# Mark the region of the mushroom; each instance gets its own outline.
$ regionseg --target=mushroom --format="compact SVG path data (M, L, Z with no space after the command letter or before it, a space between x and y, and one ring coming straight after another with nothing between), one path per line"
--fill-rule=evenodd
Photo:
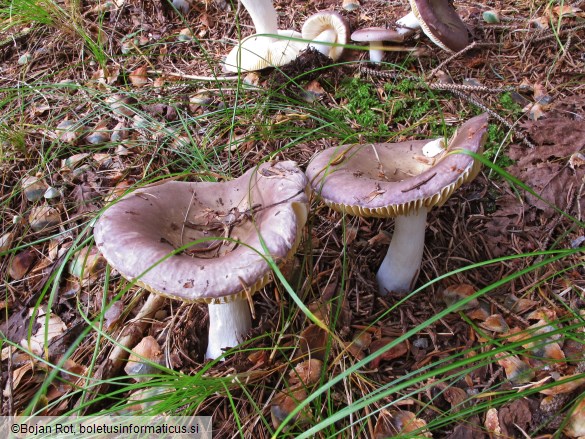
M369 42L369 56L371 62L378 63L382 61L384 54L385 47L384 49L383 41L400 43L404 41L405 33L401 33L396 30L379 27L370 27L357 30L352 33L351 38L352 41L361 42Z
M359 0L343 0L342 5L343 9L344 9L351 12L352 11L357 10L360 6Z
M408 293L415 283L422 259L427 211L434 206L443 204L457 188L477 175L480 168L480 163L461 151L466 150L481 154L487 131L487 113L473 118L463 124L452 138L444 152L433 158L424 156L423 147L429 142L425 140L416 140L397 143L387 143L360 145L346 145L327 149L316 155L309 164L306 173L313 190L328 205L335 210L362 217L395 218L395 229L387 254L378 270L377 277L380 293L384 295L391 291L398 293Z
M303 43L292 41L291 38L302 38L301 34L292 30L278 30L277 14L271 0L240 0L250 15L256 30L255 34L245 38L229 52L224 62L224 69L230 72L245 72L259 70L269 67L277 67L288 63L295 59L300 51L304 48Z
M469 36L467 28L457 13L449 0L409 0L411 8L411 12L397 21L397 25L407 28L416 29L420 27L433 43L440 47L448 52L456 52L461 50L469 44Z
M349 32L349 26L345 18L336 12L332 11L321 11L310 16L303 25L301 32L302 38L306 40L310 40L309 46L329 57L335 62L339 59L344 49L343 45L346 44Z
M126 196L106 210L98 220L94 230L96 245L110 265L126 278L154 293L186 302L204 302L209 304L210 326L206 358L218 358L224 348L238 345L251 327L250 309L251 295L270 281L271 270L268 260L281 264L296 251L307 215L306 177L293 161L265 163L228 182L186 182L170 181L141 188Z

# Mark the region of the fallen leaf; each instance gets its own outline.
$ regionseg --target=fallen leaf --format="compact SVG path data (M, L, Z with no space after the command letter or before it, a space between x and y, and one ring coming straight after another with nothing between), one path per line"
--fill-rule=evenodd
M499 314L495 314L486 318L484 322L480 322L479 325L482 328L490 331L500 333L504 333L508 331L509 327L507 323L503 317Z
M553 13L558 17L570 17L583 16L582 11L581 9L575 6L569 5L560 5L552 8Z
M399 343L383 353L379 355L370 362L370 367L375 369L379 367L381 361L389 361L406 355L408 351L408 347L407 343L403 341ZM395 338L386 337L381 339L372 341L369 348L371 354L393 342Z
M21 183L23 191L25 198L29 201L37 201L41 199L46 191L48 187L47 183L42 179L37 176L27 176L22 179Z
M129 74L129 79L131 83L134 87L142 87L148 84L148 79L147 72L148 70L146 66L141 66Z
M445 389L443 393L444 398L450 403L453 414L459 411L463 408L463 404L468 398L466 391L458 387L450 386Z
M500 408L498 417L503 437L524 437L522 433L529 430L531 423L533 410L530 406L529 402L524 398L514 401Z
M33 266L37 259L37 253L33 248L28 248L18 253L13 257L11 261L8 269L8 273L9 277L15 280L20 280L24 278L28 272Z
M283 392L276 395L270 407L272 424L277 429L281 424L298 405L301 402L307 398L307 394L304 388L300 388L298 389L291 389L289 393L285 393ZM307 406L292 419L291 425L298 422L301 425L307 424L311 418L309 408Z
M20 341L20 345L37 355L44 356L45 348L52 339L63 334L67 327L58 315L51 312L47 321L45 310L31 308L29 311L29 316L36 315L36 325L35 330L30 338L26 337Z
M317 383L321 377L323 365L323 361L313 358L311 358L296 365L293 370L289 372L289 382L291 385L300 384L307 386Z
M508 379L515 385L529 382L534 376L534 372L529 365L516 356L501 352L501 353L496 354L498 364L503 367Z
M104 330L110 331L114 326L120 322L120 318L122 315L125 306L122 301L118 301L109 306L104 315Z
M416 432L416 437L432 437L432 434L426 428L426 423L423 419L417 418L415 413L408 411L400 411L391 414L391 422L398 435L407 434Z
M454 305L460 301L467 298L476 292L476 290L472 285L466 284L456 284L458 285L453 285L446 288L442 291L442 296L443 300L448 307L450 307ZM467 310L478 307L479 303L477 299L473 299L466 304L456 309L455 311L460 310Z
M585 377L582 376L582 374L572 374L574 375L569 375L558 378L557 381L563 381L567 380L569 381L544 389L538 391L541 393L547 395L554 395L573 392L575 390L585 384Z
M69 271L71 275L75 276L78 280L89 281L95 280L100 273L105 269L107 263L97 248L92 246L93 247L86 247L77 252L73 257L69 267Z
M501 438L501 431L498 412L497 408L490 408L486 413L484 425L491 439Z
M327 340L327 332L315 324L310 324L306 329L302 331L299 342L301 355L306 355L311 358L315 358L322 361L324 358Z
M567 423L563 431L568 436L572 438L580 438L585 436L585 398L582 397L580 401L577 404L572 410Z
M161 364L164 359L161 348L155 338L151 336L145 337L133 348L127 363L123 370L135 380L140 382L150 380L153 376L148 376L158 373L159 369L150 363Z
M28 219L30 226L33 231L38 232L44 229L56 226L61 222L60 213L58 209L52 206L44 204L45 205L37 206L32 208Z

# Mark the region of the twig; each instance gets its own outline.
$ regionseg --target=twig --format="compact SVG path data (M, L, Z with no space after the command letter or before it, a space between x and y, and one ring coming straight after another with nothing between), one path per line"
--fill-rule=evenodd
M544 41L548 39L555 38L561 36L562 36L568 33L572 33L579 30L585 29L585 24L581 24L570 28L563 29L556 33L551 31L545 35L528 41L531 43L538 43Z
M512 124L505 119L497 113L489 108L482 102L475 98L460 91L456 90L449 90L454 94L474 105L481 109L489 114L505 126L520 139L523 143L531 148L535 148L535 145L527 139L527 137L520 132L515 126L517 123Z
M571 45L572 39L571 35L569 34L566 41L565 45L561 48L563 49L561 54L557 60L551 68L549 74L550 75L552 76L563 62L567 56L568 54L569 49Z
M232 81L240 79L241 77L240 75L226 76L206 76L192 75L180 73L164 72L156 70L149 70L148 73L151 74L155 74L163 76L172 76L190 80L209 81Z
M427 80L433 78L437 73L439 71L446 65L450 63L451 61L467 52L472 49L476 47L476 42L474 41L461 50L455 53L440 63L436 68L432 70L427 79Z
M359 72L371 75L391 79L407 79L415 82L414 86L418 89L428 89L442 91L454 91L486 93L492 93L494 94L506 92L515 91L515 87L496 87L478 86L463 84L454 84L435 82L430 83L420 78L415 76L392 71L378 70L366 67L361 67Z

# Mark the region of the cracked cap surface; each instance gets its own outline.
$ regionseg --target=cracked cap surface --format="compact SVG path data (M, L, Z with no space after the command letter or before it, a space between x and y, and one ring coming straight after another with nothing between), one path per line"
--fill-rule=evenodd
M253 292L268 283L271 270L264 257L263 241L270 255L277 263L289 257L296 250L307 215L306 177L293 161L265 163L247 172L237 179L225 182L184 182L170 181L141 188L127 195L106 210L98 220L94 229L96 245L108 262L126 278L153 292L188 302L226 302Z

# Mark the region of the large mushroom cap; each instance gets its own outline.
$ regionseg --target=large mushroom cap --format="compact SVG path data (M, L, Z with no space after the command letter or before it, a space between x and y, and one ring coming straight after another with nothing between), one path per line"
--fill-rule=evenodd
M293 161L274 163L266 163L234 180L222 183L206 182L181 182L171 181L142 188L126 196L105 211L97 222L94 231L96 244L108 262L125 277L154 292L183 301L222 302L232 300L260 288L269 281L270 268L264 257L267 253L278 262L292 254L298 244L307 213L306 177ZM178 248L197 241L186 250L173 254Z
M409 0L412 10L425 34L438 46L449 52L456 52L465 48L469 43L469 34L466 26L459 16L449 0Z
M336 210L350 214L366 217L390 217L407 214L423 207L429 208L436 205L442 205L461 184L474 178L480 170L480 163L467 154L456 152L464 149L480 154L486 137L487 123L487 113L473 118L463 124L451 140L447 149L441 156L432 159L425 157L422 150L429 140L419 140L396 143L389 143L358 145L347 145L326 149L313 158L308 167L306 173L312 188L326 203Z
M297 41L291 40L291 38L299 39L303 38L300 33L290 30L278 30L278 38L266 35L252 35L245 38L229 52L224 62L224 67L226 71L235 73L255 71L270 67L280 67L296 59L300 51L304 49L305 45Z
M320 11L307 18L302 28L301 32L303 39L314 41L317 46L319 41L326 43L338 44L336 45L327 46L325 54L335 61L339 59L344 49L342 45L347 43L349 34L349 26L345 18L339 13L332 11Z

